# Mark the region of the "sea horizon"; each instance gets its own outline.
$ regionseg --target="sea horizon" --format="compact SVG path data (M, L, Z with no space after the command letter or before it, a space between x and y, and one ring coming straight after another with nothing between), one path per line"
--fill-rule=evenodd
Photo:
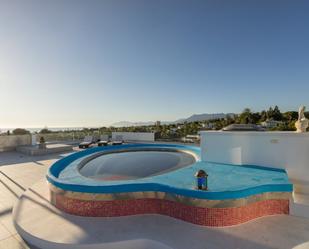
M38 132L43 129L47 129L51 131L58 131L75 130L81 130L85 128L100 128L98 127L30 127L32 128L25 127L27 128L21 127L9 127L11 128L5 127L0 127L0 133L4 133L8 131L12 132L15 129L19 128L27 130L31 132L31 133Z

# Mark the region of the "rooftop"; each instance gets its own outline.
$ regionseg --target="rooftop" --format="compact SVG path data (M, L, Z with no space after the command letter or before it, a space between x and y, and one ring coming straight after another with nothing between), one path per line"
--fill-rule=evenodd
M105 245L105 248L175 248L179 249L196 248L226 248L230 247L237 248L263 248L267 249L276 248L309 248L309 219L301 218L290 215L279 215L262 218L237 226L221 228L211 228L194 225L175 219L158 215L146 215L126 217L90 219L91 224L82 217L54 213L52 208L44 208L46 220L35 220L35 212L33 212L32 225L38 229L47 219L55 225L61 220L63 226L75 236L71 237L64 234L62 229L49 229L45 227L47 237L57 239L62 242L79 243L90 241L94 243L98 240ZM0 248L34 248L26 244L17 233L12 221L12 209L17 200L27 188L44 179L49 166L57 160L66 155L62 154L55 154L44 156L28 156L15 152L1 152L0 157L0 197ZM36 198L26 200L36 207L43 201L42 196L36 195ZM103 233L105 236L96 236Z

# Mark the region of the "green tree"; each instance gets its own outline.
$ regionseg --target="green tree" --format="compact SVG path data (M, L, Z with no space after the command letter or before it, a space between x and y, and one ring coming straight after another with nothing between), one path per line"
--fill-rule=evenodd
M298 119L298 112L294 111L287 111L289 112L285 112L283 115L283 119L288 122L292 122L294 119L294 121Z
M280 111L279 107L276 105L273 111L273 114L272 115L274 120L281 121L282 121L283 116L281 112Z
M41 129L39 133L41 134L45 134L52 133L52 131L47 128L43 128L42 131Z
M252 118L252 114L250 109L249 108L245 108L241 114L240 113L239 119L239 123L244 124L252 123L251 122Z
M273 117L273 110L271 106L268 111L266 113L267 119L272 119Z
M264 109L262 112L261 110L260 116L261 116L259 121L262 122L266 121L267 119L267 113Z
M267 112L267 119L275 120L278 121L282 121L283 117L283 116L278 106L276 105L274 108L274 110L271 106Z
M30 131L29 131L25 129L19 128L14 129L12 132L14 135L23 135L30 134Z
M260 119L261 121L261 116L259 112L254 112L256 113L252 113L250 116L250 123L255 124L259 123Z

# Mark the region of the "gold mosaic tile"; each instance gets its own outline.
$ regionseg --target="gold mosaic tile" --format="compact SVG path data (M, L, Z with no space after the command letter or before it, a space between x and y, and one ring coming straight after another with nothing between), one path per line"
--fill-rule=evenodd
M201 207L214 207L219 208L234 207L238 207L248 205L248 204L264 200L277 199L285 199L287 200L291 198L291 193L287 192L269 192L261 194L254 195L244 198L235 199L217 200L212 200L193 198L174 194L162 192L151 192L153 191L137 192L124 193L104 194L82 193L79 192L65 191L58 188L50 184L50 188L52 193L51 202L54 203L53 200L55 197L55 195L62 195L68 198L81 200L98 201L126 200L131 199L161 199L168 200L185 204L190 206Z

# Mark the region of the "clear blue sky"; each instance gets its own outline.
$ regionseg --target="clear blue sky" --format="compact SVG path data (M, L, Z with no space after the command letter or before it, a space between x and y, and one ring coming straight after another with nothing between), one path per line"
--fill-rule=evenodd
M292 109L296 110L300 104L309 105L309 1L246 0L240 1L214 1L128 0L103 0L97 1L57 0L31 1L0 0L0 127L83 126L94 126L107 125L120 120L138 121L155 120L172 120L188 116L194 113L239 112L248 107L256 111L267 108L271 105L278 105L283 111Z

